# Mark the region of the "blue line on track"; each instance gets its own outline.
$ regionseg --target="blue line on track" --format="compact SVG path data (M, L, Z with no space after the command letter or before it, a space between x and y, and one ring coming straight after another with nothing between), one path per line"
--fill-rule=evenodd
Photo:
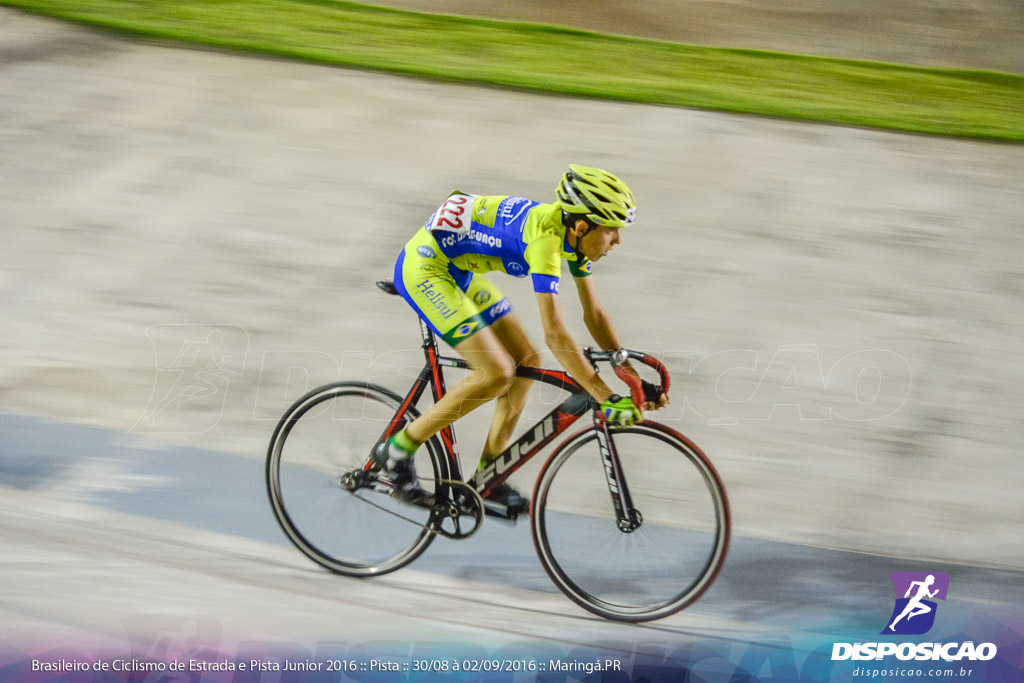
M113 431L18 415L0 414L0 485L26 490L40 490L74 476L85 463L105 461L137 485L83 490L81 502L112 510L281 545L289 544L272 515L265 490L263 458L241 456L189 447L142 443L140 439ZM954 589L943 609L947 617L966 622L982 603L986 614L1009 617L1024 613L1024 572L892 558L734 536L726 566L711 591L689 610L695 613L801 631L878 633L893 601L889 573L904 570L941 570L949 575ZM460 543L439 539L411 566L418 570L498 585L547 592L556 591L537 560L526 520L512 526L488 518L477 535Z

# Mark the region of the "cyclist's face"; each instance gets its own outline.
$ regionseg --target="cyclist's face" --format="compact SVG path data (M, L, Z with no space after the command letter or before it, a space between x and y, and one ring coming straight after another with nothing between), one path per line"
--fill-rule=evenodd
M589 259L596 262L612 250L614 246L620 243L620 229L603 226L596 226L580 239L579 250Z

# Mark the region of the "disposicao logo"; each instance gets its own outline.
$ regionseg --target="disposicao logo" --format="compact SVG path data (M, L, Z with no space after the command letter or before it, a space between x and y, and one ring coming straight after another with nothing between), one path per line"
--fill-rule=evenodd
M887 626L880 634L919 635L926 633L932 628L936 615L937 605L934 600L946 600L950 581L948 576L941 572L895 572L890 575L896 592L895 605Z
M881 635L920 635L926 633L933 627L937 611L936 599L946 601L950 580L944 572L931 571L927 572L895 572L890 575L896 595L894 608ZM972 641L938 643L886 642L834 643L831 660L880 660L888 656L895 656L900 660L986 661L995 658L998 648L992 643L976 644Z

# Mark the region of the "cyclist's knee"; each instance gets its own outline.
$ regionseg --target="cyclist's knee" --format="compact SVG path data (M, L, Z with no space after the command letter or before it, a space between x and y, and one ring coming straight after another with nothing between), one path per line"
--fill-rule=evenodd
M474 370L472 381L474 385L474 393L480 397L490 399L500 395L509 389L515 377L516 365L515 360L490 329L484 329L458 346L460 352Z
M516 365L512 358L506 355L498 355L491 358L489 363L481 369L484 375L481 389L485 391L489 397L496 397L507 391L511 386L515 378Z

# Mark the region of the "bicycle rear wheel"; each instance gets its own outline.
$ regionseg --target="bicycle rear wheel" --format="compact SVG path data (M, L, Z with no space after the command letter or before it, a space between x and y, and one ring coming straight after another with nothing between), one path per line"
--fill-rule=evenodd
M564 594L585 609L608 619L632 622L648 621L671 615L695 601L710 586L725 560L730 534L729 508L722 483L706 456L685 437L662 425L647 422L628 428L611 430L626 486L643 523L630 532L619 530L596 428L590 428L571 437L557 449L543 466L535 489L531 526L535 546L546 572Z
M404 504L369 487L349 492L342 487L342 476L362 469L372 449L401 406L402 398L385 388L362 382L341 382L314 389L292 405L279 422L269 445L266 469L268 492L274 514L290 541L309 558L332 572L360 578L388 573L410 563L428 547L435 535L424 527L429 521L429 510ZM416 466L423 488L433 494L435 481L446 478L447 469L436 440L431 440L416 455ZM405 418L413 420L418 413L409 408Z

